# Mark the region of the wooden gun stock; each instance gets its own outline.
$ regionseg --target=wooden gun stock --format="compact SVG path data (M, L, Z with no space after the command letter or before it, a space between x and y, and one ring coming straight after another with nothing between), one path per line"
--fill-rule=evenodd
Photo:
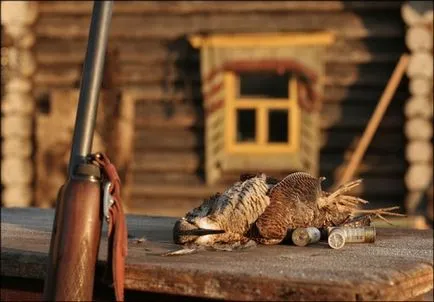
M101 202L101 186L99 180L78 179L69 179L59 192L59 199L53 229L47 274L51 275L46 279L51 281L46 283L44 290L44 299L48 301L92 301L95 270L95 264L97 260L102 225Z

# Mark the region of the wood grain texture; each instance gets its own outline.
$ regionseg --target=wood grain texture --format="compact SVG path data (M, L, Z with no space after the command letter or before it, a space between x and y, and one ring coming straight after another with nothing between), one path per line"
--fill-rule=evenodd
M242 300L374 300L406 300L430 291L433 286L433 230L424 231L389 229L377 229L377 243L348 245L341 251L337 252L330 249L323 243L308 247L284 246L263 247L236 252L206 252L181 257L167 258L159 255L177 247L171 241L174 219L159 217L146 217L129 215L127 219L129 231L133 236L146 238L143 243L129 242L125 283L127 289L132 290L185 295L199 297ZM3 276L43 279L53 216L52 210L29 209L3 209L1 215L2 231L1 272ZM106 258L106 240L102 240L99 256L99 273Z
M162 62L159 64L146 64L134 62L123 63L120 68L119 75L119 82L121 86L157 85L165 81L168 81L173 84L179 84L185 82L185 76L189 77L193 85L200 86L200 76L196 65L186 63L182 70L175 67L176 62L172 62L168 68L168 62ZM368 63L361 66L353 62L332 62L327 63L324 84L331 86L369 85L377 88L383 86L386 82L387 77L390 73L390 64L376 63ZM44 87L70 87L75 85L79 82L81 74L78 65L62 65L46 65L35 75L35 84ZM341 57L338 53L335 57Z
M183 61L191 63L198 63L200 59L199 51L189 52L185 44L173 44L171 40L113 40L108 47L119 50L119 58L122 65L134 63L149 66L168 63L173 64L177 62ZM358 63L381 62L395 62L405 48L400 38L370 38L369 39L353 40L339 39L327 48L325 57L327 62L334 63ZM86 40L44 39L40 38L34 49L36 60L40 68L54 65L69 66L67 65L77 66L81 64L84 59L86 47Z
M145 17L134 15L114 15L112 19L112 29L110 33L110 38L138 38L165 39L176 38L182 35L194 33L218 31L227 32L273 32L288 28L292 31L311 31L320 29L333 31L339 37L353 38L376 37L396 37L404 34L400 19L396 18L384 18L384 12L355 13L350 11L343 12L332 12L325 14L320 14L313 12L264 13L258 12L252 12L247 15L238 12L202 14L194 14L186 17L181 15L152 15ZM40 18L35 27L36 34L40 37L65 39L74 38L85 38L88 34L89 17L81 15L76 16L60 15L47 15L43 18Z
M321 12L342 11L347 9L360 10L380 10L384 9L391 10L395 10L400 8L400 2L390 1L364 1L362 5L359 1L267 1L267 3L257 2L241 3L237 1L198 1L194 2L186 1L148 1L144 2L140 1L121 1L113 8L113 14L153 14L158 13L186 15L194 13L227 12L252 12L256 11L273 12L296 11L316 11ZM91 15L91 5L86 2L65 1L61 4L50 1L40 1L38 9L39 13L43 15L48 14Z

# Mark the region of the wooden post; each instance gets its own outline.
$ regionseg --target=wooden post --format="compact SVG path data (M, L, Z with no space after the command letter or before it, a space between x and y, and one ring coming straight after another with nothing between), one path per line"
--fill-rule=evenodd
M5 84L5 92L1 102L2 118L1 122L2 150L2 156L1 175L3 188L2 193L2 205L6 207L25 207L30 206L33 200L33 190L32 186L34 169L31 157L33 150L32 136L33 132L33 122L35 103L32 91L33 87L33 76L36 70L36 61L32 52L32 48L35 42L35 36L32 27L37 17L37 3L30 1L1 1L1 22L5 29L5 33L10 37L11 42L2 61L7 61L7 67L9 76ZM4 51L2 48L2 56Z
M369 122L362 137L351 158L349 163L344 172L342 177L335 187L335 188L348 181L353 177L355 172L361 161L365 152L369 145L389 105L407 66L409 58L405 53L401 57L391 77Z
M432 153L433 149L432 142L433 129L432 128L433 106L433 31L432 27L433 17L433 7L423 2L409 1L402 6L402 16L408 28L406 35L406 45L412 51L407 71L407 75L409 79L409 88L411 96L407 102L405 109L406 122L404 127L404 131L408 141L406 148L406 158L409 164L408 170L405 176L405 183L408 190L408 194L405 201L406 210L410 215L415 214L416 209L423 198L423 196L429 189L432 182ZM429 204L427 211L432 211L432 204ZM432 198L428 197L428 202L432 202Z

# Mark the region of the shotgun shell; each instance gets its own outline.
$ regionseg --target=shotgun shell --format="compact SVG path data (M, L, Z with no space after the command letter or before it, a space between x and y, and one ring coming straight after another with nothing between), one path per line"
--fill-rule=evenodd
M342 228L345 230L346 236L346 242L351 243L370 243L375 242L376 236L376 232L375 227L371 227L353 228L347 227L349 228Z
M330 247L334 249L338 249L342 248L345 244L346 240L346 234L345 230L342 229L344 228L336 228L332 229L328 237L328 243Z
M315 243L319 241L321 236L320 230L314 227L309 227L307 228L298 228L293 231L292 236L292 240L295 245L300 246L305 246L309 244Z

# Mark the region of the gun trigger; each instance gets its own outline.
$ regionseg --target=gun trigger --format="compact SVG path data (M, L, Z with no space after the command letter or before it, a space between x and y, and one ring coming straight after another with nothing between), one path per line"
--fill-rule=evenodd
M111 206L113 205L115 201L112 196L110 192L110 191L112 184L111 182L106 182L105 184L104 182L103 195L103 214L108 223L110 219L110 215L109 211Z

